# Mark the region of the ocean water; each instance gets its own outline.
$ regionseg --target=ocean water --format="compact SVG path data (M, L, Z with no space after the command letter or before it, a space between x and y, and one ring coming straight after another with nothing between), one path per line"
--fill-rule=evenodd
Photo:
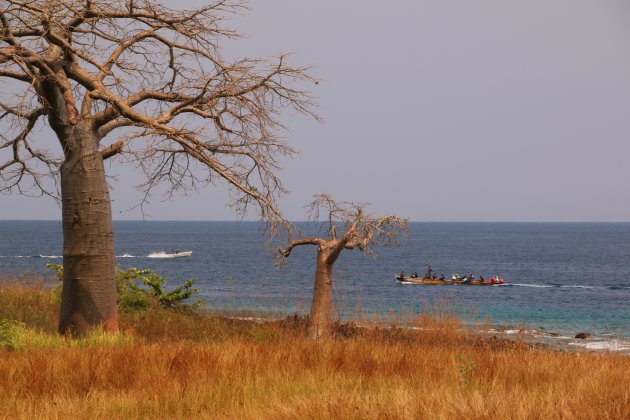
M519 328L553 332L572 337L576 332L586 331L599 336L630 339L630 223L410 223L409 238L398 247L377 249L377 258L354 251L345 250L336 264L335 295L338 310L343 317L350 317L361 311L386 317L395 314L409 315L441 305L448 305L466 322L474 323L488 318L497 328L509 331ZM115 222L117 264L122 268L149 268L169 278L173 285L194 277L201 296L212 309L249 310L282 314L305 313L309 311L315 262L315 248L297 247L284 268L277 268L256 222L154 222ZM0 273L15 275L29 273L53 276L45 267L47 262L61 263L62 246L61 225L56 221L0 221ZM438 274L471 273L485 276L498 275L506 279L507 285L489 287L404 285L393 280L399 271L424 273L429 263ZM191 257L177 259L153 258L174 249L193 252Z

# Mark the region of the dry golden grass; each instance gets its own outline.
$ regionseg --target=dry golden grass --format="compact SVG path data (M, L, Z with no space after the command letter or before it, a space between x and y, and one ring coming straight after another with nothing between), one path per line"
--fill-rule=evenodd
M78 347L58 345L43 349L0 350L0 417L13 419L52 418L231 418L264 419L324 418L347 419L365 418L496 419L630 419L630 356L553 351L534 348L515 342L487 339L472 333L462 333L459 324L447 317L439 321L426 317L415 320L423 330L411 331L398 328L369 329L339 326L337 339L315 344L304 337L302 319L260 324L155 309L141 314L121 314L121 325L131 340ZM36 322L55 322L46 303L46 290L0 287L0 319L22 311L4 311L20 303L47 314L39 317L20 315L25 324L48 332Z

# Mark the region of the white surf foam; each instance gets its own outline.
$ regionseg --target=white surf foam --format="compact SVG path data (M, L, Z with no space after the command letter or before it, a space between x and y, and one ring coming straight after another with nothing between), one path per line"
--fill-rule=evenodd
M116 257L119 258L135 258L135 256L127 253L124 254Z
M567 343L572 346L581 347L590 350L620 351L630 351L630 342L626 342L618 340L611 340L609 341L596 341L582 343L582 342Z
M54 255L39 255L39 257L44 258L48 258L53 259L62 258L62 256Z

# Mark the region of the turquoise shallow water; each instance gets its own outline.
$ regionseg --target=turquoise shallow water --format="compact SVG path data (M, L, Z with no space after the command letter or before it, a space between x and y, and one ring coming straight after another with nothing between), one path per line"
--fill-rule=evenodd
M488 317L503 328L525 325L531 328L570 334L585 330L595 333L630 338L630 223L591 224L587 223L410 223L409 239L399 247L381 249L377 259L352 251L345 251L336 266L336 298L340 312L345 316L355 314L358 308L385 316L394 313L413 314L438 303L450 305L466 321L478 321ZM288 313L309 311L315 253L313 248L296 248L285 269L275 269L273 257L266 251L256 223L210 222L115 222L116 250L120 267L151 268L178 283L193 276L202 295L213 308ZM18 274L26 272L46 273L45 262L61 262L62 247L60 223L53 221L0 221L0 272ZM509 285L497 287L399 285L392 276L402 270L424 272L428 263L439 273L472 273L486 277L496 274L506 279ZM147 257L153 252L173 250L193 251L192 257L173 260Z

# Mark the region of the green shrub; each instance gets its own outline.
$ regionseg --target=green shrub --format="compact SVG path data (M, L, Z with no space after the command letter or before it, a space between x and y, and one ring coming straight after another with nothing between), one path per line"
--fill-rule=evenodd
M473 379L474 374L477 369L477 365L475 361L474 357L466 355L461 355L457 357L459 362L457 365L457 369L460 375L460 378L465 386L469 386L473 384L474 377Z
M15 348L14 323L8 320L0 319L0 349L7 349L11 350Z
M193 289L194 279L190 279L186 281L181 285L169 291L165 291L165 284L168 279L155 273L154 271L146 269L140 270L135 268L131 268L125 271L117 270L116 278L119 303L124 307L130 309L140 309L147 308L154 301L165 307L175 307L189 309L194 311L200 307L204 301L200 300L191 304L185 304L184 301L198 293L198 289Z
M195 311L204 303L202 299L188 305L183 302L198 293L198 289L193 289L194 279L189 279L179 286L169 291L165 291L165 283L169 280L148 269L130 268L126 270L116 269L117 302L121 310L142 310L154 305L158 305L171 308L175 307ZM63 281L63 265L48 263L47 267L55 271L56 279ZM53 299L61 300L61 285L52 291Z

